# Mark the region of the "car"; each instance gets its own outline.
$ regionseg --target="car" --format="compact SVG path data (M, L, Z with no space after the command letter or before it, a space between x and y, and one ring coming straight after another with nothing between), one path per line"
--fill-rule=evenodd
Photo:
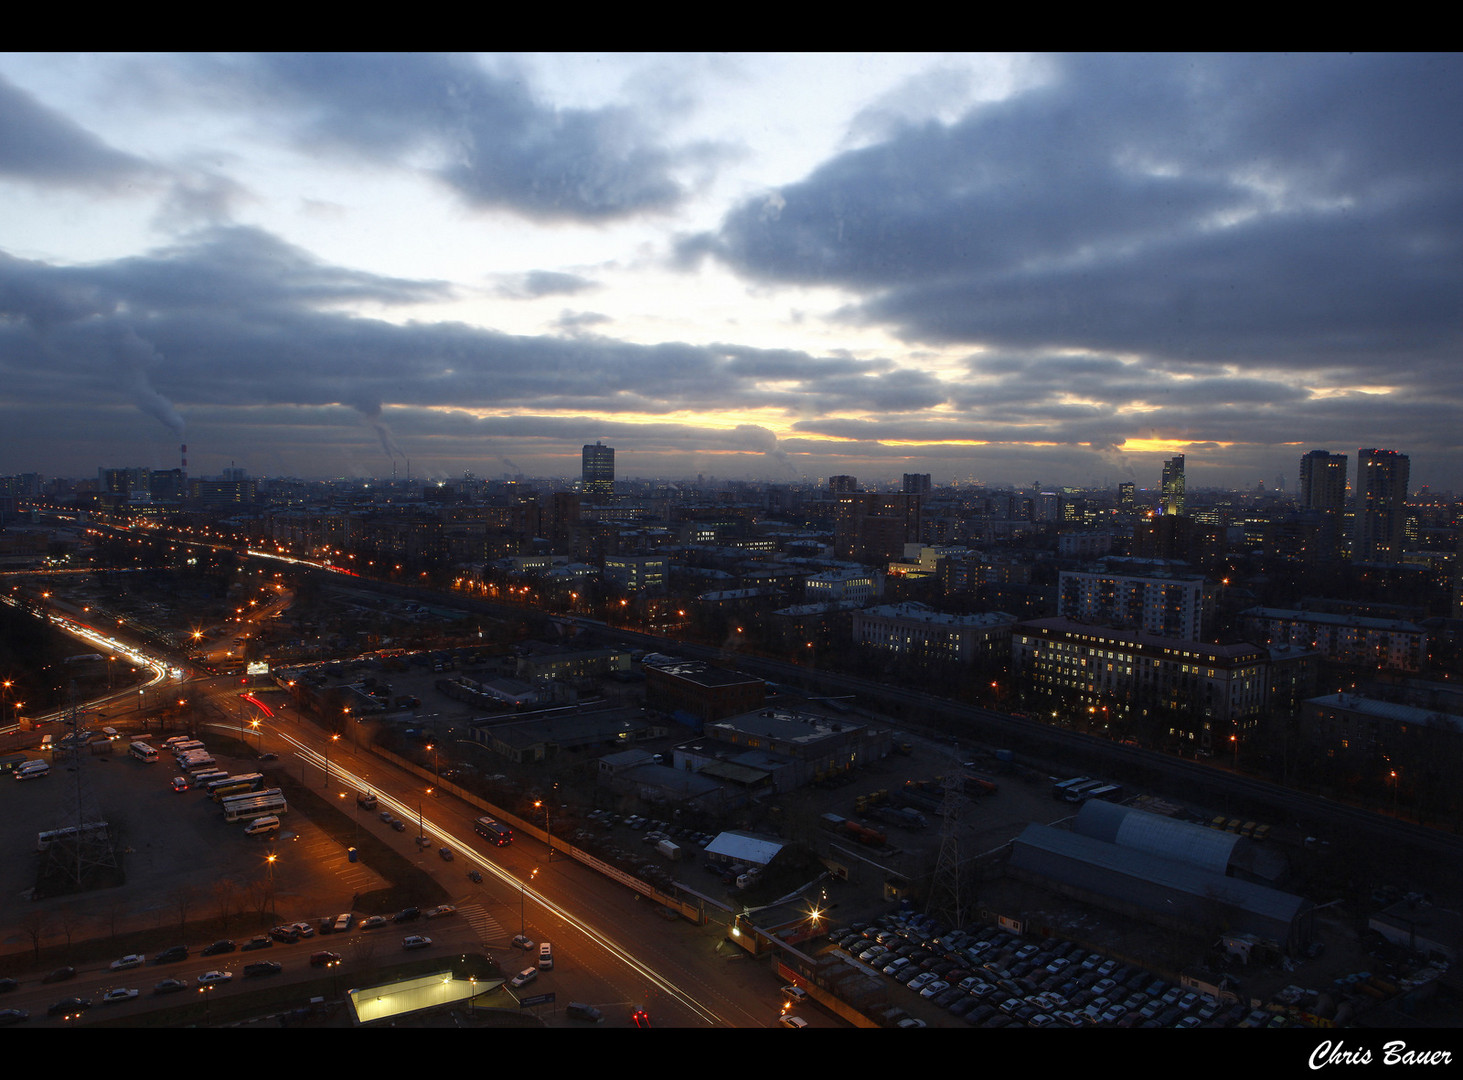
M269 936L275 940L284 943L295 943L299 938L299 931L292 925L280 925L272 928L269 932Z
M307 921L302 921L292 924L301 938L308 938L313 936L315 932L313 925Z
M510 944L515 948L530 952L536 949L535 943L524 934L514 936Z
M595 1023L602 1023L604 1019L602 1012L593 1006L580 1002L569 1002L565 1009L566 1016L570 1018Z
M331 967L339 965L342 961L341 955L337 953L329 951L320 951L311 955L309 964L313 967Z
M236 950L237 946L235 942L227 939L223 939L213 943L202 950L201 955L206 956L213 956L232 952Z
M400 910L393 918L393 922L400 924L405 922L412 921L420 917L421 913L419 907L411 906Z
M896 1027L899 1029L913 1029L926 1028L927 1024L924 1020L914 1017L906 1016L898 1021Z
M361 930L368 930L378 928L388 924L389 920L384 916L376 915L369 917L362 921L361 926Z
M441 904L425 912L425 918L432 919L448 916L454 914L457 910L455 906L451 904Z
M353 913L346 912L336 916L333 921L333 932L338 933L346 932L351 928L355 921L355 917Z
M423 935L410 935L403 939L403 948L407 950L421 949L430 947L433 943L431 938Z
M455 857L453 851L449 848L444 846L440 848L438 854L443 861L453 861Z
M17 989L19 985L18 981L12 978L7 977L5 978L0 978L0 993L4 993L11 992Z
M944 991L950 988L948 983L942 980L936 979L923 986L920 990L920 996L927 998L933 998Z
M921 991L929 984L937 980L937 976L932 972L925 971L921 973L913 978L906 984L909 989L917 992Z
M187 984L181 980L170 978L162 980L155 984L153 994L164 994L182 991L187 989Z
M273 942L271 938L267 936L256 936L242 946L240 951L252 951L264 948L272 947Z
M780 1017L781 1025L788 1028L797 1029L804 1029L810 1026L806 1020L799 1016L791 1014L785 1014Z
M389 824L396 832L404 832L406 827L405 822L400 819L393 819Z
M110 970L116 971L125 970L145 965L145 957L140 954L129 954L114 961L110 964Z
M787 1001L800 1004L808 1000L809 995L803 988L793 985L786 985L781 988L781 992L783 996Z
M28 1019L30 1014L27 1010L21 1009L8 1008L0 1011L0 1025L8 1025L22 1022Z
M183 792L189 790L189 782L187 777L183 776L172 777L171 786L175 792Z
M476 869L473 869L468 872L468 878L475 883L481 883L483 879L481 872Z
M535 966L521 971L509 980L509 985L514 988L520 988L535 980L538 976L538 970Z
M271 961L258 961L245 965L243 972L244 978L255 977L277 974L282 971L282 964Z
M197 983L201 986L210 986L218 984L228 983L232 980L233 976L232 972L223 970L211 970L197 977Z
M631 1016L631 1021L634 1026L638 1028L652 1028L651 1019L646 1011L642 1009L636 1009Z
M42 979L42 983L51 983L68 980L75 977L76 971L74 967L66 966L51 970Z
M71 1019L91 1007L91 1000L72 997L57 1002L48 1008L48 1016L61 1016L67 1019Z
M384 823L390 824L395 818L389 810L383 810L379 815L380 820Z
M126 988L114 988L106 991L101 998L101 1002L104 1004L112 1003L134 999L139 996L139 990Z

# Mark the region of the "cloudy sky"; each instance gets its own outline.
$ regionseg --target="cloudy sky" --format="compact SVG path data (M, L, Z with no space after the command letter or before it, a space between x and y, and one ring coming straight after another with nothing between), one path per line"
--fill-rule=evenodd
M184 442L193 476L236 465L258 475L574 476L584 442L615 445L620 476L819 478L846 472L869 484L915 471L949 482L1157 486L1163 458L1185 453L1190 487L1295 484L1300 455L1314 448L1350 454L1373 445L1411 454L1413 485L1463 490L1463 257L1463 60L1459 56L593 55L0 55L0 472L88 476L100 466L172 467Z

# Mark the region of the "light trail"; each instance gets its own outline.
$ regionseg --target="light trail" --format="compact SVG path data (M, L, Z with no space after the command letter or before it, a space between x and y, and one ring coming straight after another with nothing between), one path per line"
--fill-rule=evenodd
M406 820L417 817L421 834L430 836L446 845L450 841L453 850L503 883L512 887L576 929L663 992L690 1010L708 1024L731 1026L726 1020L707 1009L679 987L647 966L601 930L585 922L465 844L451 833L427 820L420 811L382 793L377 788L335 762L329 762L330 773L359 791L372 790L377 796L377 800ZM303 760L324 770L327 764L326 758L285 732L275 730L274 735L295 747Z

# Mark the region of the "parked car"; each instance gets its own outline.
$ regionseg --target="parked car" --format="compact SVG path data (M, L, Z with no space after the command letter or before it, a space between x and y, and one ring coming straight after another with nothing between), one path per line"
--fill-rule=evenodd
M516 948L529 952L533 951L536 947L535 943L525 935L521 934L516 936L511 940L511 945Z
M520 988L535 980L538 976L538 970L535 966L523 970L509 980L509 985L514 988Z
M29 1011L21 1009L8 1008L0 1011L0 1025L8 1025L23 1022L29 1018Z
M140 954L129 954L114 961L110 964L110 970L119 971L141 966L145 965L145 957Z
M245 965L243 972L245 978L277 974L282 971L282 964L271 961L258 961Z
M378 928L388 924L389 920L385 916L378 915L371 916L362 921L361 926L361 930L368 930Z
M136 998L139 994L139 990L126 988L115 988L107 990L102 996L101 1002L105 1004L129 1000Z
M189 957L188 947L181 945L175 945L164 950L155 955L153 962L159 964L180 961Z
M168 978L162 980L155 984L153 994L164 994L182 991L187 989L187 984L181 980L172 978Z
M233 940L223 939L213 943L202 950L201 955L206 956L213 956L232 952L236 950L237 946Z
M411 935L403 939L403 948L407 950L412 950L426 948L432 946L432 938L422 935Z
M242 946L240 951L252 951L264 948L268 948L272 947L273 941L269 936L258 936L253 938Z
M223 970L211 970L197 977L197 981L200 986L208 986L226 983L232 980L233 975L232 972Z
M76 971L74 967L66 966L51 970L43 978L43 983L51 983L68 980L75 977Z

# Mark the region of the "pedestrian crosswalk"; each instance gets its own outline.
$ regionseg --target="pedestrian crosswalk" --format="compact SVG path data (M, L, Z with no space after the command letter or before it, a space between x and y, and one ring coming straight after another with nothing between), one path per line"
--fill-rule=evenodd
M506 947L511 935L482 904L469 903L458 906L458 916L467 920L477 938L486 945L497 947Z

